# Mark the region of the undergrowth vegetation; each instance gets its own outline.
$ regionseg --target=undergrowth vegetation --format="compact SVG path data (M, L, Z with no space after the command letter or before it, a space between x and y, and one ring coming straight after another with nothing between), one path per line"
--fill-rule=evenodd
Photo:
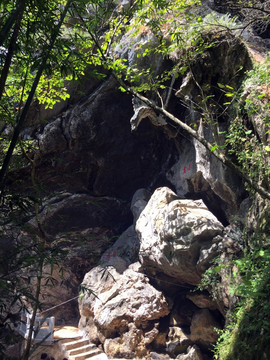
M225 264L221 258L215 259L212 265L204 274L199 289L209 289L214 299L218 300L224 291L229 294L231 307L226 316L227 325L224 330L219 331L220 336L214 351L214 360L266 360L270 358L270 300L269 296L270 288L269 212L266 210L258 215L256 229L252 229L252 225L247 223L243 233L245 240L245 245L240 253L231 260ZM263 63L257 64L246 74L246 78L241 87L238 91L226 89L225 85L219 84L226 94L229 101L224 105L229 105L227 115L230 120L229 130L224 133L225 139L224 145L229 153L238 163L255 181L261 181L268 188L270 173L270 151L269 140L270 112L270 66L269 59ZM224 290L224 280L230 285Z
M231 266L234 266L233 276L231 277L230 290L231 294L238 297L238 301L236 306L230 315L231 319L224 331L223 331L215 348L215 359L226 360L256 360L269 359L270 351L270 345L269 341L270 335L270 302L269 298L270 286L270 249L263 249L257 247L251 251L247 251L242 258L232 261Z
M258 181L261 181L267 184L269 183L270 169L270 147L268 143L268 138L270 122L270 68L269 59L262 64L257 65L248 73L239 95L238 93L232 103L232 110L235 115L230 124L228 133L226 136L226 144L230 154L236 156L237 161L242 167L244 171L248 172L251 177Z

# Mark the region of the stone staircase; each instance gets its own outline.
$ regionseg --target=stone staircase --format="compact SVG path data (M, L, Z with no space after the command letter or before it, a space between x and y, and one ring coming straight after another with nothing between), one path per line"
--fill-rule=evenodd
M66 354L66 357L70 360L89 360L87 359L96 360L108 360L108 359L105 353L100 350L96 345L89 342L90 341L79 336L76 337L71 339L63 339L61 340L61 344L63 349Z

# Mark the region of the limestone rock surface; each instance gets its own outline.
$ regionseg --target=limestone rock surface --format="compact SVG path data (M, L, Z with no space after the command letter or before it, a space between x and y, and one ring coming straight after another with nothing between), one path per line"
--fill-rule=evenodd
M219 337L216 329L220 329L220 325L215 319L211 313L208 309L199 309L193 316L190 328L191 333L189 338L194 342L201 345L206 348L210 348L211 344L215 343Z
M131 225L128 229L124 231L116 241L102 256L100 260L100 264L106 266L112 266L120 273L124 271L131 264L138 261L139 243L138 236L133 225ZM120 263L123 264L121 272Z
M135 225L138 219L141 213L147 204L151 196L151 193L145 189L138 189L133 196L131 204L131 209L133 216L134 221Z
M192 127L195 125L200 135L212 143L224 145L225 138L220 134L228 132L228 120L222 114L222 104L219 110L215 108L214 114L207 110L209 116L216 122L218 134L212 131L208 122L203 120L205 116L197 108L204 108L203 102L210 94L212 98L208 103L209 109L218 103L223 104L224 94L217 84L229 84L233 89L238 89L245 75L245 71L250 70L252 66L250 56L247 48L239 37L235 37L233 43L231 36L221 30L218 35L210 32L206 36L209 40L216 36L219 38L212 47L207 49L196 59L191 67L191 71L186 73L179 85L179 90L174 94L187 104L188 110L183 116L188 124ZM225 224L232 213L236 213L240 202L245 196L245 191L240 178L233 172L219 161L200 143L194 139L184 140L185 145L183 147L181 137L179 159L167 173L167 177L174 185L179 196L185 197L195 193L203 199L206 204Z
M116 236L123 231L132 220L129 211L129 204L124 201L113 198L98 198L85 194L59 193L52 197L45 199L43 206L40 210L39 219L41 225L44 230L47 242L50 246L54 255L59 254L52 270L50 265L44 266L44 279L41 291L41 297L45 304L42 309L46 310L57 305L58 307L54 310L57 325L76 324L79 318L79 313L76 300L69 302L64 306L58 306L61 303L76 297L78 293L78 287L87 271L96 266L101 256L112 243ZM36 217L34 216L19 233L18 238L19 242L30 244L35 250L38 232ZM136 244L130 245L130 253L127 249L127 259L137 257L132 252L133 247L138 247L138 239L134 229L124 239L130 238L130 234L135 238ZM51 279L47 286L44 285L48 279ZM125 249L121 248L121 255ZM125 259L119 258L123 263ZM33 290L35 284L32 280ZM20 277L24 278L22 272Z
M91 294L86 291L80 302L81 324L82 331L86 329L88 321L93 322L95 324L100 342L104 344L107 353L115 357L121 355L121 357L132 356L143 356L146 344L152 342L158 334L156 326L159 319L169 314L170 308L168 302L162 293L149 284L148 278L143 274L138 272L140 269L140 263L134 263L127 268L123 273L119 273L116 268L101 266L95 268L86 274L82 286L86 289L91 289Z
M128 203L119 199L111 197L95 197L88 194L80 194L62 193L55 196L44 201L44 206L40 213L40 221L45 230L49 235L54 236L60 233L66 233L71 231L82 230L92 227L97 227L110 228L120 232L125 229L125 225L119 228L117 224L122 223L127 224L131 219L129 213L129 208ZM36 225L35 217L31 222L35 227Z
M209 295L201 293L192 293L187 295L187 298L193 302L196 306L203 309L206 308L211 310L215 310L217 309L217 305L215 302Z
M161 163L165 162L169 154L172 150L176 152L173 143L165 137L161 130L147 122L143 123L136 133L131 133L129 119L132 115L132 106L131 97L120 92L114 79L109 77L101 84L95 85L93 89L72 107L47 123L35 129L25 129L25 138L35 138L40 150L40 156L36 163L36 174L39 180L44 185L42 191L49 195L52 191L59 192L67 191L73 193L89 193L95 196L112 196L130 200L135 191L142 187L147 187L160 170ZM31 191L31 184L29 180L30 166L24 168L14 172L10 178L10 184L16 188L16 182L26 190Z
M188 349L187 354L182 354L177 356L176 359L181 360L203 360L205 359L202 354L198 346L194 345Z
M201 274L197 265L201 252L206 245L211 245L215 237L222 234L223 230L223 226L207 208L202 201L180 200L174 192L167 188L163 187L156 190L145 208L142 212L136 224L136 230L140 239L140 260L143 266L149 268L149 272L157 271L165 274L175 279L179 282L197 285L200 281Z
M188 333L182 328L176 326L168 328L170 329L168 334L166 348L167 352L173 356L186 351L189 345L191 345L191 341Z

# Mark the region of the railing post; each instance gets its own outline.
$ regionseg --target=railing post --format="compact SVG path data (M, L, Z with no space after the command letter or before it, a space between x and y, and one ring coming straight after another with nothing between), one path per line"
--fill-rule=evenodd
M43 341L43 340L48 344L49 344L53 343L54 335L55 318L53 317L41 317L39 313L37 313L36 316L34 324L34 328L32 334L32 340L35 342ZM21 320L19 325L18 332L26 339L27 339L29 335L31 316L33 315L25 310L21 312ZM47 327L43 327L42 328L43 324L48 326Z
M35 339L38 335L40 329L41 323L41 319L39 313L37 312L36 314L33 331L32 334L32 340L34 341Z
M30 327L30 319L31 313L27 313L26 311L26 329L24 338L27 339L29 335Z
M51 334L51 338L53 341L54 335L54 331L55 321L55 317L50 317L49 330Z
M25 339L25 335L27 330L27 313L24 309L22 312L21 310L20 317L20 321L18 329L19 334L23 336Z

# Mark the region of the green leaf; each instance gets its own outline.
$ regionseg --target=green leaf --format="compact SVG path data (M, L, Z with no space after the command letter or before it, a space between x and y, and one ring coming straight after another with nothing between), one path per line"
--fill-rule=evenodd
M219 83L216 84L222 89L226 88L225 87L223 84Z
M265 255L265 251L261 249L259 252L259 256L263 257Z
M217 265L219 266L214 267L214 271L217 273L221 273L220 272L222 268L222 265Z
M218 147L218 146L216 143L213 147L212 145L211 152L215 151Z

